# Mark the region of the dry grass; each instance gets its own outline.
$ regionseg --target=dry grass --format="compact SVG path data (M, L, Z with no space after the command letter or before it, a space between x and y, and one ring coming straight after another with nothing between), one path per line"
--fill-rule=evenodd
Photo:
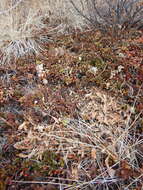
M0 3L0 33L1 33L0 37L1 59L2 64L6 63L10 63L14 59L24 56L28 54L32 55L41 51L41 44L49 41L48 34L56 36L58 32L63 33L73 28L82 28L83 23L83 19L77 15L75 10L73 9L71 4L67 1L59 0L55 1L45 0L2 0Z
M121 13L117 14L118 10L118 4L113 2L109 3L108 1L102 0L103 1L98 0L94 1L80 0L73 1L63 0L58 0L54 1L46 0L1 0L0 5L0 36L1 60L1 64L7 63L14 62L19 58L29 54L32 55L38 54L42 49L42 44L50 41L48 37L49 33L53 38L58 34L64 33L65 34L77 29L81 30L86 29L94 25L94 27L100 27L113 29L116 28L115 33L118 33L119 29L118 25L122 25L126 20L128 23L132 20L136 21L137 20L142 20L142 7L138 14L135 14L137 18L132 17L137 9L129 11L132 4L133 0L130 0L129 4L125 3L128 12L125 15ZM136 2L140 5L139 10L142 5L140 1ZM110 15L113 11L114 15ZM132 15L127 15L130 13ZM105 27L102 26L105 25Z
M122 188L123 179L120 178L120 173L115 167L119 165L124 161L126 164L127 174L123 175L123 178L130 175L131 169L137 170L138 166L137 156L142 156L142 153L136 148L142 144L142 140L136 138L131 135L132 127L138 118L135 118L134 122L131 122L131 112L129 115L130 107L127 113L125 120L121 114L122 105L119 101L98 89L93 88L85 95L85 99L82 99L79 104L80 111L79 114L79 119L74 119L66 117L61 117L57 119L53 117L55 121L51 126L43 123L36 125L34 123L30 118L19 127L19 132L22 131L27 134L22 141L15 144L15 148L26 151L26 153L20 153L19 157L28 158L37 157L37 159L42 159L43 154L46 150L54 152L61 155L68 167L69 160L72 160L72 165L70 169L69 179L65 179L69 182L70 180L74 185L67 185L68 189L88 189L88 187L96 189L100 188L105 189L109 188L115 184L119 187L117 189ZM135 180L140 181L141 175ZM130 183L135 183L133 178ZM128 189L124 184L124 189ZM128 165L125 161L128 160Z
M35 1L23 1L25 0L18 1L9 0L5 1L1 1L0 8L1 9L0 20L1 35L0 37L1 43L2 59L1 63L9 63L15 59L16 59L29 53L33 53L37 51L38 49L36 42L34 38L36 33L42 30L43 26L41 20L42 18L38 9L36 8L41 5L39 3L38 5L38 0L35 4Z

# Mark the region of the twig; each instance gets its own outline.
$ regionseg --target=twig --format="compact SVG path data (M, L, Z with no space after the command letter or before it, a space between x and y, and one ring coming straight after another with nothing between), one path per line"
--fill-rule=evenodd
M12 127L14 126L11 124L5 119L1 117L0 116L0 120L1 120L9 126Z
M52 182L42 181L23 181L13 180L10 182L15 183L28 184L47 184L58 185L69 186L67 187L73 186L71 185L67 184L69 185L62 183L63 184L59 183ZM65 180L66 180L66 179L65 178Z

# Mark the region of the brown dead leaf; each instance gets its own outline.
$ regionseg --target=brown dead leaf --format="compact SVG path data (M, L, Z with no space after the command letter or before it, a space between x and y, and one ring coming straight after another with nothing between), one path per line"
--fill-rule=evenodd
M78 180L79 176L78 175L78 168L77 167L73 167L71 173L72 173L72 177L74 180Z
M91 157L92 159L96 159L96 150L97 149L93 148L91 150Z
M27 158L28 156L28 155L21 153L17 155L18 157L23 158Z
M14 145L14 149L15 148L19 150L25 150L32 149L32 144L31 146L30 140L23 140L23 141L15 143Z
M122 160L124 161L121 161L121 163L119 171L117 173L118 176L126 180L133 176L133 172L132 169L126 160Z

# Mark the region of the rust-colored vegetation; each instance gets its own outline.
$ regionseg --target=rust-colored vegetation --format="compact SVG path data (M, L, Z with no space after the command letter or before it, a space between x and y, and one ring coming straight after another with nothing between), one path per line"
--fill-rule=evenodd
M10 64L0 65L0 190L49 190L68 189L73 190L84 189L88 190L93 189L112 189L117 190L128 189L141 190L143 178L143 103L143 30L135 29L120 31L120 35L114 36L108 29L109 33L105 33L98 28L98 30L93 29L84 31L75 30L73 33L67 35L63 34L56 36L53 41L42 44L42 51L40 55L28 55L14 60L11 58Z

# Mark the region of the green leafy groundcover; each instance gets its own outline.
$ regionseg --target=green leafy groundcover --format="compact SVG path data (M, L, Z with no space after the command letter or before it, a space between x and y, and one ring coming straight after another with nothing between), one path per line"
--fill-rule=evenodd
M51 126L54 122L53 117L58 118L61 114L73 118L77 118L78 112L76 108L78 102L77 98L71 99L69 91L73 90L79 93L81 90L84 95L84 88L90 88L95 86L114 96L118 96L122 97L124 101L123 112L127 109L128 105L134 108L132 115L132 121L137 117L137 121L130 132L137 138L141 138L140 134L143 132L143 122L142 118L143 102L143 38L142 32L135 32L127 37L120 39L113 39L109 36L104 36L98 32L92 32L79 33L66 36L61 36L52 43L45 46L45 52L42 59L37 57L18 60L15 66L11 65L0 67L0 73L1 77L0 86L0 147L0 189L59 189L59 186L48 184L44 185L38 184L31 184L13 183L13 181L46 181L51 177L57 177L68 178L68 172L70 172L71 162L64 163L62 155L49 151L45 151L39 161L34 156L30 159L20 157L21 151L13 147L15 143L21 140L21 136L25 136L24 131L22 135L17 129L25 120L26 122L31 118L37 124L42 122L46 122ZM120 174L120 178L128 184L130 183L130 177L129 172L133 173L132 178L137 178L143 169L142 166L142 158L138 158L139 165L138 171L132 171L132 169L127 167L128 163L119 166ZM44 107L42 100L42 96L53 103L49 108L51 117L41 115L41 111ZM37 75L37 65L43 64L44 72ZM133 189L141 189L141 184L137 182ZM30 88L34 89L38 86L39 91L29 92ZM68 160L77 159L74 155ZM48 90L48 98L45 93L45 89ZM142 149L142 145L140 145L140 152ZM113 185L114 189L119 188ZM26 96L24 91L27 91Z

